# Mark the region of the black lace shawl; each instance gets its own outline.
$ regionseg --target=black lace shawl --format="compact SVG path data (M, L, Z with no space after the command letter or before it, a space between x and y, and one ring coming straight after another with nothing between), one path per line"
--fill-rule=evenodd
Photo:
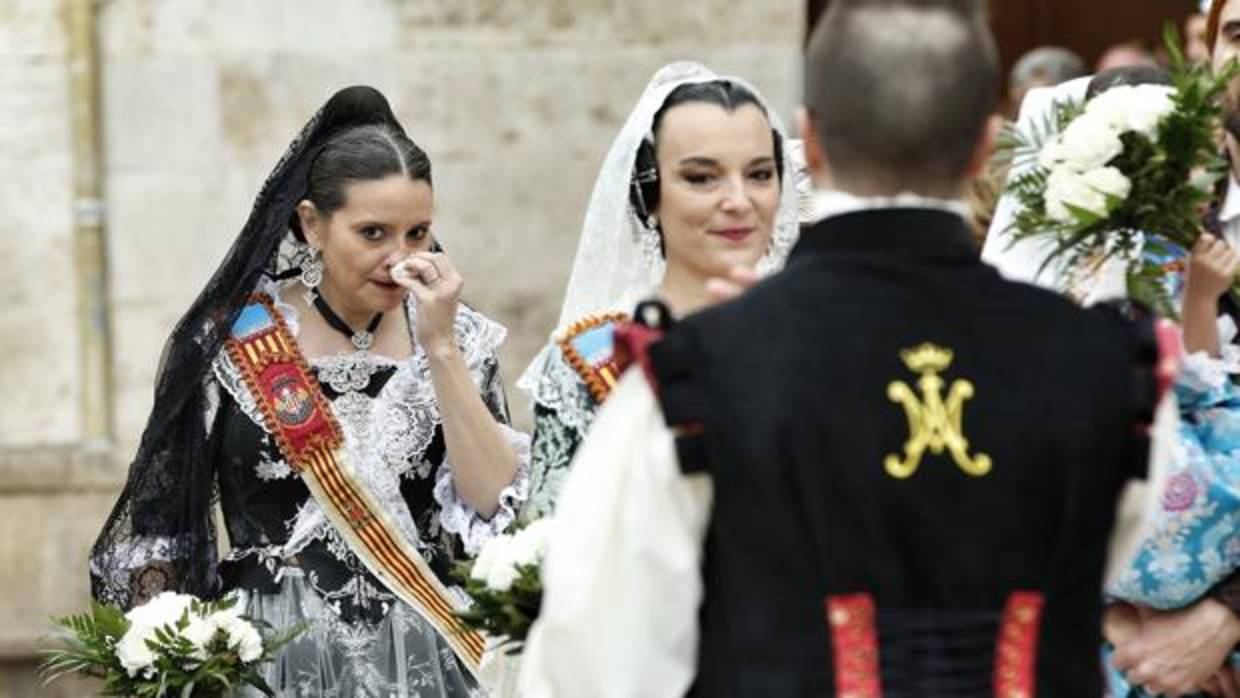
M268 177L254 203L250 216L219 268L174 329L164 349L156 382L154 404L123 490L90 554L91 593L97 600L127 609L166 589L208 597L218 593L216 537L211 515L216 480L208 449L208 399L203 382L240 308L272 264L292 224L295 206L306 194L308 169L323 145L335 134L354 126L384 123L401 129L386 99L372 87L356 86L338 91L306 124Z

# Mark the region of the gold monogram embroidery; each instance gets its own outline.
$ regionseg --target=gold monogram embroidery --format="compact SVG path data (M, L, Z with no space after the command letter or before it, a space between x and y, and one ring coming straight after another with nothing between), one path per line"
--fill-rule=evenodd
M974 386L968 380L956 380L951 385L945 402L942 394L946 382L938 375L949 367L953 358L953 351L924 342L918 347L901 351L901 358L911 372L922 374L916 383L921 392L921 398L903 381L894 381L888 385L887 394L889 399L903 407L908 421L910 435L904 446L904 458L891 454L886 457L883 465L890 476L901 479L911 477L916 471L926 450L937 456L947 449L958 467L970 476L985 476L993 466L989 456L979 453L971 458L968 453L968 442L963 433L962 423L964 402L974 396Z

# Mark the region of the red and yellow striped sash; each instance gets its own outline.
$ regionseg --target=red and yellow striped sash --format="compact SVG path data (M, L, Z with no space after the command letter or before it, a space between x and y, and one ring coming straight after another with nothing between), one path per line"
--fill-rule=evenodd
M411 543L400 536L394 522L349 464L340 427L287 326L266 295L254 295L235 322L226 348L261 409L266 423L289 465L298 471L336 529L369 570L438 630L460 660L476 675L484 649L483 636L462 626L446 589Z

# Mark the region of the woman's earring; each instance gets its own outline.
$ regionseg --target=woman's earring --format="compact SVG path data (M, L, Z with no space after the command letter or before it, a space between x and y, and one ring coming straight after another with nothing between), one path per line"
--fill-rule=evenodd
M646 227L651 230L655 230L657 228L658 222L657 218L655 214L652 213L647 216L646 221Z
M300 282L308 289L312 289L318 286L322 282L323 276L323 263L320 250L316 248L301 262L301 267Z
M663 253L661 236L653 226L641 236L639 243L643 260L647 269L656 269L663 261Z

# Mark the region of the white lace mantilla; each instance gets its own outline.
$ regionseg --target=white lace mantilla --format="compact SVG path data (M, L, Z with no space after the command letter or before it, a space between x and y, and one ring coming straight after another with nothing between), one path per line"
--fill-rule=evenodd
M358 477L385 508L407 542L419 549L425 548L400 488L402 477L428 477L433 466L425 460L426 451L434 439L441 420L426 355L415 342L415 355L402 362L364 350L312 358L308 363L317 369L320 381L340 394L329 404L343 431L345 454ZM529 488L529 437L501 424L502 429L519 456L519 468L514 482L500 493L497 512L486 520L456 494L450 465L441 468L434 487L435 499L443 507L438 518L443 529L460 537L467 553L476 554L486 540L504 530L514 520ZM480 386L486 378L486 372L506 334L505 328L470 308L461 305L457 312L456 337L469 371ZM247 416L267 432L256 402L226 352L221 352L215 363L215 375ZM320 506L315 501L302 508L292 526L293 533L282 554L295 555L311 541L326 534L330 524ZM280 299L280 288L269 282L259 288L270 296L291 330L297 327L297 311ZM378 370L395 367L395 372L374 398L362 393ZM410 328L416 325L415 304L406 304Z
M528 380L518 387L528 390L534 403L556 413L560 421L583 436L593 419L597 406L587 386L579 374L568 362L557 342L553 339L540 352L531 366Z

